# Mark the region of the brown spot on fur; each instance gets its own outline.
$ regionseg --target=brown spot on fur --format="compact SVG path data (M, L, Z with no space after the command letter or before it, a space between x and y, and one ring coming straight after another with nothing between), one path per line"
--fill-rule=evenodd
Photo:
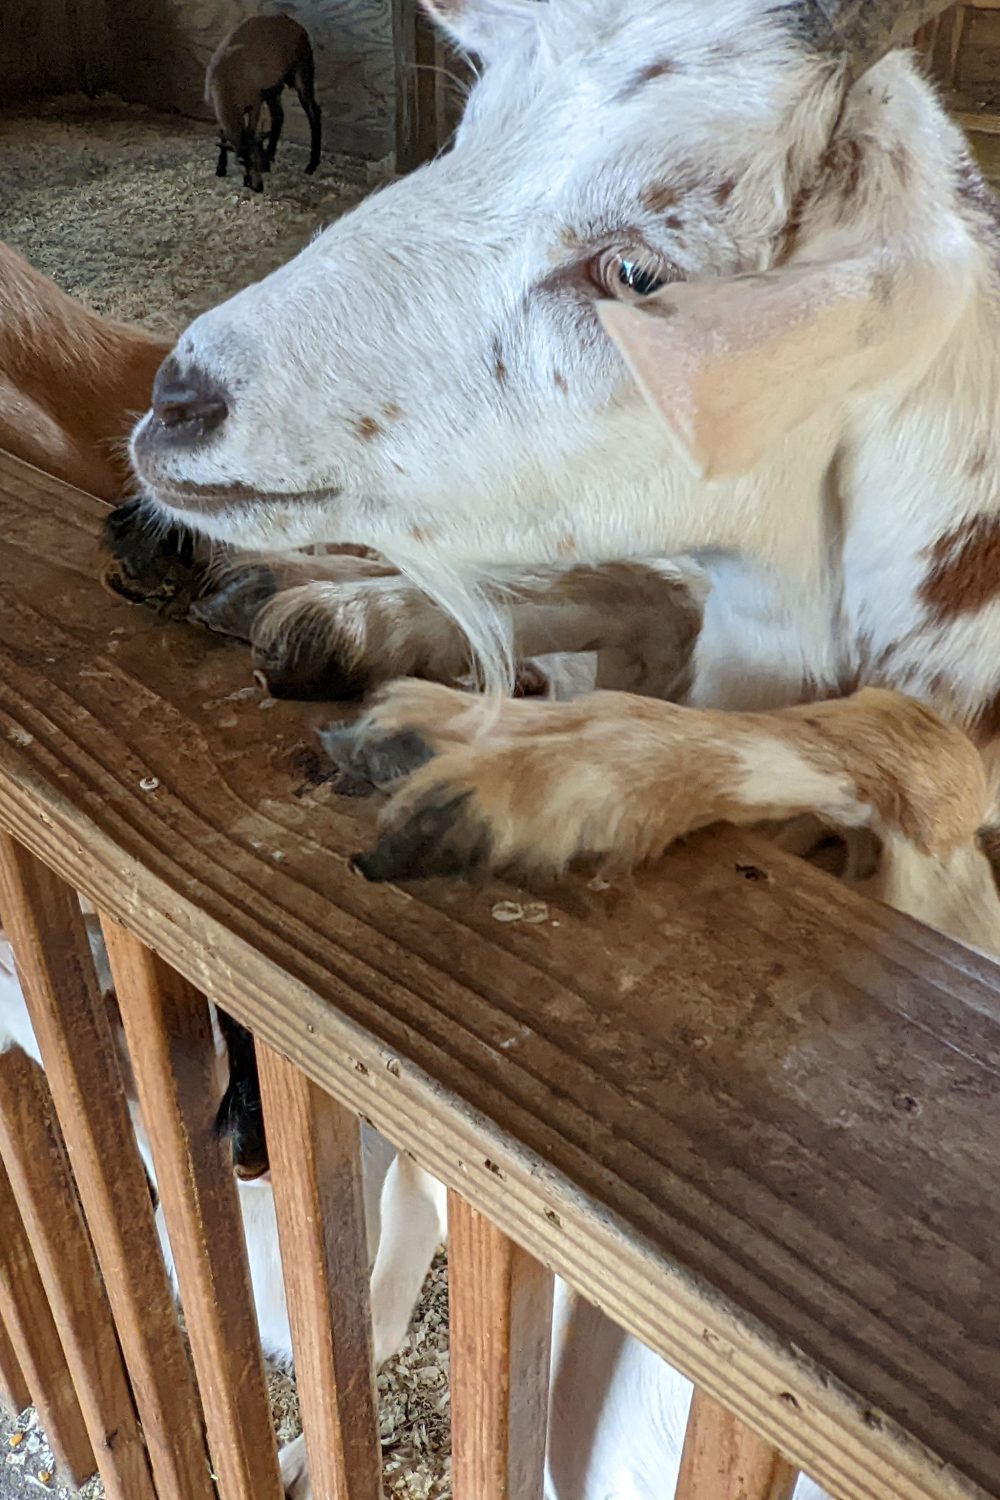
M981 746L991 744L1000 738L1000 691L981 708L970 728L970 736L977 745ZM997 838L1000 842L1000 831L997 831ZM991 853L991 862L997 864Z
M354 426L359 436L366 441L370 441L383 434L384 430L380 423L371 416L364 416L355 421Z
M633 96L647 84L663 77L673 75L682 71L680 65L670 58L663 58L643 68L628 81L618 93L617 98L619 102L623 101Z
M940 537L929 550L930 568L920 587L920 597L935 620L942 623L979 610L1000 596L1000 514L980 514Z
M892 298L894 287L894 278L891 272L886 269L875 274L872 280L872 294L877 304L883 308L887 307Z
M856 136L845 136L833 142L824 156L822 170L828 186L839 191L844 197L853 197L859 190L864 167L864 148Z
M506 383L508 376L508 371L503 359L498 356L495 362L494 371L497 382L502 385Z
M912 159L910 153L901 144L897 144L890 149L889 159L902 185L906 185L910 178L912 167Z
M556 387L560 392L565 394L568 390L568 383L565 377L561 371L556 371L554 375L554 383Z
M991 448L988 442L984 442L973 454L966 468L966 476L972 479L977 478L985 472L991 460Z
M641 196L641 200L644 206L652 212L659 214L676 205L678 198L677 188L666 184L658 184L645 189Z
M680 230L683 226L683 219L678 215L669 215L665 221L665 227L670 230Z
M382 406L382 412L386 419L393 421L397 420L402 417L403 413L401 408L396 402L389 402Z
M733 179L728 179L717 185L714 191L714 196L716 203L720 206L725 206L729 201L736 187L736 181Z
M412 526L409 531L410 538L419 545L422 545L432 541L435 534L433 528L429 528L418 526Z
M575 557L579 555L578 543L574 535L567 532L560 539L556 546L556 555L562 558L567 557Z

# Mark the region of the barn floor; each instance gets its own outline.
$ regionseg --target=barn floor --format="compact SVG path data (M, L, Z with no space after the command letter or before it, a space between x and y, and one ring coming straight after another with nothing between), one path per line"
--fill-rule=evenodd
M82 98L53 100L18 111L0 111L0 236L67 291L99 312L170 334L182 328L193 316L287 260L320 227L350 209L368 190L361 163L327 157L313 178L305 175L306 148L284 139L262 196L243 190L240 176L215 177L214 127L173 116L163 116L107 98L94 102ZM387 1496L400 1500L441 1500L450 1494L447 1370L447 1287L443 1259L432 1274L406 1347L379 1375L382 1441ZM38 1477L52 1472L54 1461L31 1409L14 1422L0 1414L0 1500L24 1500L46 1492L63 1500L102 1500L98 1480L78 1492ZM294 1384L277 1370L270 1372L273 1416L282 1441L300 1430Z
M50 101L17 111L0 111L0 237L96 311L168 333L178 329L199 312L288 259L318 228L352 207L366 191L361 163L326 157L314 177L304 175L307 149L284 138L262 196L242 188L242 176L215 177L215 127L105 99L95 102L81 98Z

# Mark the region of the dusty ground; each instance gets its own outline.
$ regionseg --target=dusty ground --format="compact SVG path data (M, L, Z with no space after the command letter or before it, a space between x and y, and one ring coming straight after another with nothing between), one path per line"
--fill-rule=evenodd
M169 332L178 330L194 315L288 259L320 227L349 209L367 191L362 167L347 160L327 160L313 177L304 176L305 149L284 140L262 196L243 190L240 176L216 179L213 127L151 113L107 98L95 104L82 100L57 101L20 112L0 112L0 235L61 286L100 312ZM433 1271L407 1345L379 1377L381 1428L387 1494L397 1500L441 1500L450 1495L447 1367L447 1285L443 1259ZM53 1459L32 1410L13 1422L0 1411L0 1500L24 1500L46 1492L65 1500L102 1500L98 1482L77 1493L39 1477L54 1472ZM273 1415L282 1441L300 1430L294 1384L278 1371L270 1372Z
M284 139L262 196L244 190L241 176L215 177L215 132L210 125L149 112L108 98L94 103L84 99L52 101L22 111L0 111L0 236L66 289L102 313L172 332L219 299L287 260L320 227L353 206L366 190L362 165L346 159L325 159L314 177L305 176L306 149Z

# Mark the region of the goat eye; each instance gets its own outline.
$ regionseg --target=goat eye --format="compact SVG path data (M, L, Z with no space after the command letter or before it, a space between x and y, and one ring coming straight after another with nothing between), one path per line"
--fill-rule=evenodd
M665 279L653 269L623 257L619 262L618 271L619 282L640 297L647 297L666 284Z

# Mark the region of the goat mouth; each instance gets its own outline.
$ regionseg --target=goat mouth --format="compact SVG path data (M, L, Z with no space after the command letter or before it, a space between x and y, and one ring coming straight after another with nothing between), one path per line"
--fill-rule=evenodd
M172 509L209 514L221 512L233 506L323 505L339 492L335 489L314 489L298 491L266 491L240 483L218 486L178 483L161 483L147 484L148 493L157 502Z

